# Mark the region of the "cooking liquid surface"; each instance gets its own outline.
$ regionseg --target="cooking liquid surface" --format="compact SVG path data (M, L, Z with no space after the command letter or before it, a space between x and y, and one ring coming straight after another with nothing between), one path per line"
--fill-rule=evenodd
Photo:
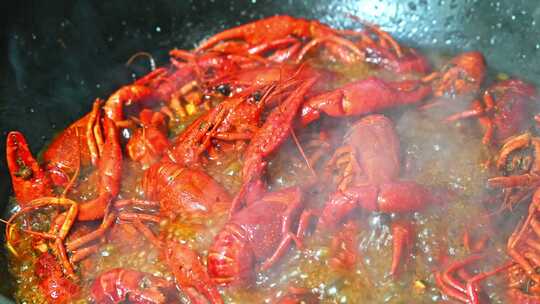
M295 246L268 272L257 272L254 283L249 286L219 288L226 303L272 303L287 293L290 287L308 290L324 303L431 303L441 301L443 297L435 284L434 273L442 268L448 261L462 258L468 255L463 245L462 236L467 228L477 237L487 233L490 219L479 201L485 194L485 183L488 173L482 165L493 154L481 142L482 131L475 122L462 121L459 125L443 123L437 111L419 111L413 107L388 114L395 124L400 138L402 162L401 175L430 187L444 189L452 194L443 202L411 215L382 214L360 211L351 218L358 228L353 234L357 241L357 258L352 269L329 268L333 232L311 233L305 238L305 248L299 251ZM82 289L78 303L90 302L89 287L95 277L104 271L118 267L131 268L173 280L172 275L160 259L159 252L130 225L115 223L96 254L78 264L77 271ZM162 239L172 239L188 244L200 254L205 263L209 247L214 237L227 220L227 210L220 210L200 217L181 214L175 218L164 218L159 224L150 226ZM16 299L21 303L41 303L45 301L36 283L33 264L38 254L32 239L21 232L17 250L23 258L10 257L11 272L17 282ZM274 190L300 183L311 174L293 142L289 139L270 161L267 174L270 188ZM412 254L406 258L397 280L389 275L392 253L391 221L398 219L410 220L414 227L416 237ZM209 161L204 169L233 195L239 188L242 163L239 154L232 154L217 161ZM142 198L140 183L143 171L137 163L124 158L122 188L119 198ZM321 127L333 126L336 138L332 151L340 144L345 131L355 119L335 119L327 117L298 133L301 142L315 136ZM74 190L67 196L78 201L94 197L96 173L84 169ZM480 264L487 269L500 263L504 257L504 237L490 239L486 253L490 257ZM367 64L353 68L336 66L332 68L343 76L335 85L376 74ZM26 218L35 230L47 230L51 216L55 211L50 209ZM334 189L334 185L325 189L313 189L308 195L308 206L320 206ZM492 303L504 303L503 292L492 287L503 279L489 279L486 289ZM185 128L195 117L170 122L171 138ZM87 224L77 224L70 236L94 230L99 223ZM198 116L205 110L199 109ZM319 162L324 164L327 157Z

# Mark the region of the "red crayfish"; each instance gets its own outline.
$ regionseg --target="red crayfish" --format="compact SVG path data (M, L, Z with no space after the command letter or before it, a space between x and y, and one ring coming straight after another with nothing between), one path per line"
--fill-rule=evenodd
M453 121L470 117L478 117L479 121L485 130L483 141L484 145L492 142L499 143L510 137L527 129L534 122L530 114L532 101L536 96L536 90L534 86L518 79L510 79L495 83L486 90L483 95L482 101L478 100L473 101L471 109L448 117L446 121Z
M293 230L299 218L306 218L300 215L303 209L302 193L298 186L266 194L262 198L234 214L215 238L208 255L208 272L215 283L222 285L245 283L253 276L255 267L263 270L270 269L288 249L292 241L300 248L302 235L298 235ZM305 230L306 220L298 222L298 231Z
M443 66L441 70L433 73L423 78L423 81L433 83L433 92L436 97L447 96L453 97L461 95L474 94L478 92L484 80L486 72L486 65L484 57L480 52L474 51L472 52L465 52L458 55L451 59L447 64Z
M352 126L345 140L345 146L339 148L330 163L331 164L339 158L346 157L348 161L341 180L338 184L338 190L330 197L323 210L318 225L319 230L335 228L346 215L357 209L362 209L374 212L395 213L413 212L421 209L430 203L435 202L435 198L429 189L413 181L399 180L400 163L399 152L400 147L398 138L391 120L381 115L371 115L363 118ZM405 247L409 247L411 234L409 225L395 224L392 229L394 233L394 254L390 273L396 274Z
M212 210L228 208L231 200L229 194L213 179L203 171L199 169L192 169L180 166L171 162L164 161L156 164L149 168L145 173L142 183L146 198L152 201L159 202L160 208L160 212L165 215L173 216L182 213L210 213Z
M122 303L127 300L131 303L181 303L177 293L177 286L189 298L190 303L199 304L211 303L216 304L224 303L218 291L212 284L197 254L185 245L170 241L165 244L160 243L163 258L169 267L174 277L176 284L165 279L146 273L130 269L118 268L107 271L99 275L94 281L91 288L92 297L96 303Z

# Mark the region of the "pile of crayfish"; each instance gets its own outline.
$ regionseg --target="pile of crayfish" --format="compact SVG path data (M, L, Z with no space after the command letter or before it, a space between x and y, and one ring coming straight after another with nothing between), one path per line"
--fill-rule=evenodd
M393 302L425 303L438 301L540 303L540 156L540 138L535 135L540 118L535 116L536 87L526 81L503 74L490 78L483 53L470 51L436 60L400 43L380 27L356 18L358 29L335 29L317 21L285 16L275 16L229 29L206 39L194 50L172 49L169 63L122 87L105 99L95 99L91 111L59 133L42 152L39 161L33 156L22 133L14 131L7 135L7 159L16 205L5 223L11 270L19 285L16 294L20 302L161 303L278 303ZM457 148L444 169L433 169L421 155L426 137L415 143L403 138L420 133L425 123L443 140L445 132L460 137L465 146ZM471 192L442 177L455 167L478 171L476 190ZM445 215L470 213L472 222L458 221L451 224ZM467 149L484 152L466 165L460 160Z

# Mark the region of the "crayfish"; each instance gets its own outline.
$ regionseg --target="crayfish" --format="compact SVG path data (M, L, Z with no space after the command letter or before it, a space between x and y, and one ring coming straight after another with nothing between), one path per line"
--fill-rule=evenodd
M345 145L338 149L330 163L330 165L343 157L347 160L343 175L338 184L338 188L325 205L318 223L318 230L334 229L346 215L360 208L371 212L400 213L413 212L419 210L436 201L431 191L425 187L413 181L399 180L400 163L399 156L399 141L392 122L383 115L371 115L363 118L354 124L349 131L345 141ZM399 263L404 253L404 249L410 246L411 231L410 226L396 223L392 228L394 235L394 254L390 274L397 274Z
M388 272L393 278L388 284L405 285L406 275L398 276L406 258L414 253L416 226L431 225L430 205L453 207L449 186L440 191L437 180L427 186L425 180L413 180L402 167L408 168L394 121L399 125L404 113L437 105L462 108L445 118L447 123L475 117L484 129L484 148L496 153L495 168L500 176L487 178L488 195L503 189L503 212L530 201L528 214L508 238L505 249L510 260L488 271L469 271L484 259L490 233L486 233L476 245L468 235L463 239L470 256L441 263L427 275L444 295L465 303L483 302L482 281L503 271L508 276L508 299L524 303L538 303L540 280L540 222L537 215L540 202L540 143L533 126L540 118L533 116L536 87L516 78L489 83L485 56L477 51L464 52L446 61L442 67L433 71L430 60L419 51L403 45L378 26L354 17L361 29L335 29L318 21L278 15L229 29L208 38L193 50L172 49L168 66L153 68L148 74L94 102L90 111L57 135L43 151L41 159L35 159L22 133L15 131L8 133L6 153L17 209L6 223L6 244L13 258L32 265L30 273L49 303L63 303L89 296L95 303L223 303L235 300L237 290L256 291L250 300L283 303L314 303L331 301L334 290L321 287L323 279L288 273L281 287L267 271L278 269L291 250L298 253L283 265L307 262L312 244L324 246L316 254L337 284L351 284L347 279L335 281L363 262L359 252L368 244L360 232L366 212L390 218L393 250ZM289 153L289 141L298 149L297 159ZM411 214L426 221L410 222Z

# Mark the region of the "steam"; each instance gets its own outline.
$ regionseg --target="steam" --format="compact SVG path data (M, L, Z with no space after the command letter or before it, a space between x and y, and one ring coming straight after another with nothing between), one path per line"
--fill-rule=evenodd
M444 269L450 261L458 261L472 254L464 247L463 236L467 231L475 241L487 236L489 240L483 252L486 256L470 268L478 271L489 270L501 265L506 258L505 247L508 235L499 231L499 227L508 227L515 224L515 217L495 214L502 201L492 199L500 194L487 188L487 179L495 173L486 164L496 155L497 150L482 144L481 139L483 131L476 118L472 118L451 123L447 123L441 118L463 110L463 105L470 105L471 96L455 96L442 101L442 106L423 111L412 109L407 111L395 121L400 135L405 166L404 171L405 175L433 188L445 189L450 192L443 205L431 207L424 211L415 213L414 218L417 231L416 252L417 272L427 265L433 269ZM494 282L502 283L500 279L489 279ZM497 296L493 295L492 300L496 301Z
M433 284L432 272L444 266L445 258L458 259L465 257L469 253L463 248L462 235L467 230L472 231L474 237L490 234L487 258L481 261L479 269L495 266L504 258L504 246L508 235L491 232L489 211L483 204L494 194L484 185L490 172L481 165L495 153L481 143L482 131L474 118L449 124L443 121L446 115L468 109L474 96L452 96L435 100L437 105L424 110L411 107L401 112L390 112L400 138L402 161L402 178L414 180L434 189L445 189L449 194L443 205L435 205L409 215L401 216L390 214L359 212L349 217L359 222L358 241L358 253L361 260L347 274L328 270L329 245L332 235L322 235L314 234L305 239L306 249L300 251L295 248L275 267L265 273L259 273L255 284L260 290L234 289L225 291L225 297L232 301L247 302L254 296L266 297L268 302L285 294L290 286L300 286L326 299L338 299L342 301L373 301L391 300L399 295L401 301L417 302L419 298L438 298L438 292L432 284L423 295L407 295L405 287L388 277L392 248L391 221L401 219L410 220L415 228L414 254L404 259L413 259L406 268L401 279L406 283L418 278ZM105 245L92 260L98 267L87 269L90 278L111 267L129 267L161 276L169 272L160 261L159 253L148 241L123 223L118 223L108 235L109 245ZM166 219L155 228L164 229L165 238L190 244L204 256L212 240L227 219L223 214L209 219L178 218L173 221ZM269 161L268 176L271 192L312 178L312 174L293 141L289 139L275 156ZM331 119L325 119L298 133L300 145L305 144L308 157L316 152L318 147L309 143L317 141L309 135L322 131L332 133L321 158L313 166L321 178L325 163L342 140L352 121L359 118L343 118L340 122L328 123ZM336 189L334 183L329 181L320 188L311 190L305 195L306 207L321 207ZM141 173L134 169L127 168L125 174L129 179ZM510 226L516 218L508 217L502 224ZM122 194L127 198L138 193L127 191ZM156 69L152 58L150 64L151 70ZM375 292L370 286L379 288Z

